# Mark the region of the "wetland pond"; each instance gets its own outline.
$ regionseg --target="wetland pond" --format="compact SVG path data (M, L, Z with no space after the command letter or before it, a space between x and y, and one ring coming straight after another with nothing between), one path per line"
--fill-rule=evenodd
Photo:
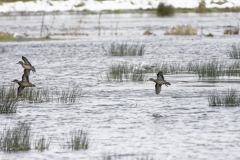
M188 13L190 14L178 14L169 18L160 18L150 14L101 14L100 25L100 37L99 30L98 15L78 15L74 14L56 15L49 14L45 16L45 24L57 40L41 41L34 41L0 42L0 63L1 85L11 86L13 79L21 79L23 68L16 64L25 55L36 69L36 73L31 73L30 80L36 86L35 90L46 88L51 90L68 89L76 86L82 90L82 95L73 103L60 103L55 101L42 103L30 103L22 100L17 103L17 112L12 114L0 114L1 131L6 127L12 127L19 122L24 122L31 125L32 138L33 144L36 136L41 135L51 138L49 149L42 152L32 149L28 151L10 152L0 151L0 160L16 159L21 160L29 159L33 160L48 159L137 159L149 157L156 159L166 159L170 160L181 159L228 159L235 160L240 159L240 108L222 106L214 107L209 105L208 99L209 93L215 90L226 91L230 88L239 89L240 77L199 78L194 74L182 73L164 73L165 79L171 83L170 87L163 86L160 94L156 95L154 89L154 83L150 81L135 81L127 80L122 82L108 81L104 78L110 66L117 63L125 63L137 65L143 62L149 64L156 64L164 62L177 62L181 64L191 62L204 62L214 60L227 62L238 61L230 58L226 54L233 44L239 42L239 35L223 35L224 29L230 25L237 26L238 22L235 13L224 13L202 14ZM1 28L11 32L20 30L26 32L32 37L39 36L41 26L42 16L26 16L1 16ZM75 151L60 146L66 140L66 136L70 131L82 128L88 130L90 144L88 149ZM111 56L106 52L112 42L116 42L132 44L145 44L145 54L141 56ZM179 24L191 24L202 28L204 34L212 33L214 37L202 36L198 28L198 35L190 36L165 36L166 27L172 27ZM88 36L82 35L70 36L68 32L73 32L70 28L77 28L74 32L88 34ZM154 35L142 35L149 25ZM157 70L147 74L147 78L156 78ZM64 37L58 33L65 33ZM45 28L43 34L47 34Z

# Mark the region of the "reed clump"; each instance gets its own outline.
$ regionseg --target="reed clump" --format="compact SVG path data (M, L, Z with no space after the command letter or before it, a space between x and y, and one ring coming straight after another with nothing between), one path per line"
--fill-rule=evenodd
M174 14L175 10L175 8L171 5L166 5L163 3L159 3L157 10L157 15L162 17L165 16L172 16Z
M41 152L45 150L48 150L51 143L51 139L50 138L46 139L45 136L41 136L37 141L35 144L35 148L34 146L35 150L41 151Z
M209 106L239 106L240 102L240 99L236 89L231 89L233 88L229 89L227 90L229 91L225 92L219 93L221 92L214 90L216 91L211 92L208 97Z
M240 59L240 44L236 45L238 44L234 44L230 47L232 48L228 51L227 52L226 54L231 58L236 59Z
M32 133L31 135L30 125L20 122L20 123L11 129L11 128L3 130L2 134L1 132L0 142L0 146L1 150L6 151L26 151L31 149L31 139Z
M58 96L57 94L57 101L61 103L74 103L81 99L82 96L83 98L84 94L82 88L80 88L76 86L77 87L74 87L70 89L62 89L62 90Z
M79 130L75 130L71 131L69 135L68 134L66 142L61 146L64 148L75 150L87 149L89 148L90 140L88 132L83 130L83 129Z
M144 55L145 51L145 45L143 44L135 44L129 45L126 43L122 43L112 42L108 47L107 49L108 55L115 56L140 56Z
M190 24L186 25L179 25L173 26L170 30L169 32L168 26L166 32L165 31L164 35L196 35L198 30L198 29L197 25L196 27L194 27Z
M108 70L106 74L106 80L109 81L121 81L119 82L126 81L142 81L146 80L147 76L145 70L143 70L135 69L135 67L134 65L130 65L126 63L121 63L117 64L112 64L110 68Z
M7 87L3 85L3 86L0 87L0 114L16 113L17 108L17 104L18 100L16 97L14 89L15 89L14 86L10 86L8 89Z

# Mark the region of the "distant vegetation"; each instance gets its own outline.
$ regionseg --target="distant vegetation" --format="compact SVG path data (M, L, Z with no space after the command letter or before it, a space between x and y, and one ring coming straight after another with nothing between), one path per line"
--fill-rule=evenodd
M168 31L168 27L165 33L163 34L166 35L196 35L198 30L198 29L197 25L196 27L194 27L190 24L186 25L177 25L173 27L169 30Z
M163 3L159 3L157 10L157 15L160 16L172 16L174 14L175 8L171 5L166 5Z

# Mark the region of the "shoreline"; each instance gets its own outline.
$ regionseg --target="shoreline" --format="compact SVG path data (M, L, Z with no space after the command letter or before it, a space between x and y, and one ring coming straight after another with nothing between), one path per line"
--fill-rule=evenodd
M36 15L36 16L44 14L42 13L44 12L45 14L46 15L51 14L53 13L58 15L65 14L81 14L85 15L90 14L130 14L155 14L157 13L157 9L121 9L117 10L109 10L93 11L89 10L77 11L73 10L63 11L53 11L49 12L45 11L36 11L37 12L23 11L5 12L0 12L0 15L3 16L28 16L26 15L32 16ZM196 13L200 14L211 13L216 13L229 12L236 13L240 12L240 7L234 7L232 8L207 8L203 11L198 11L198 8L175 8L175 13Z

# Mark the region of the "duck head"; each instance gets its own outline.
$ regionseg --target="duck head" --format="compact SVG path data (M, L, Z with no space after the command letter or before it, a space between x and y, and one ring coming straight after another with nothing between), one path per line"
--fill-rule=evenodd
M16 64L21 64L22 66L23 63L24 62L20 61Z
M18 83L19 81L16 79L15 78L12 82Z

